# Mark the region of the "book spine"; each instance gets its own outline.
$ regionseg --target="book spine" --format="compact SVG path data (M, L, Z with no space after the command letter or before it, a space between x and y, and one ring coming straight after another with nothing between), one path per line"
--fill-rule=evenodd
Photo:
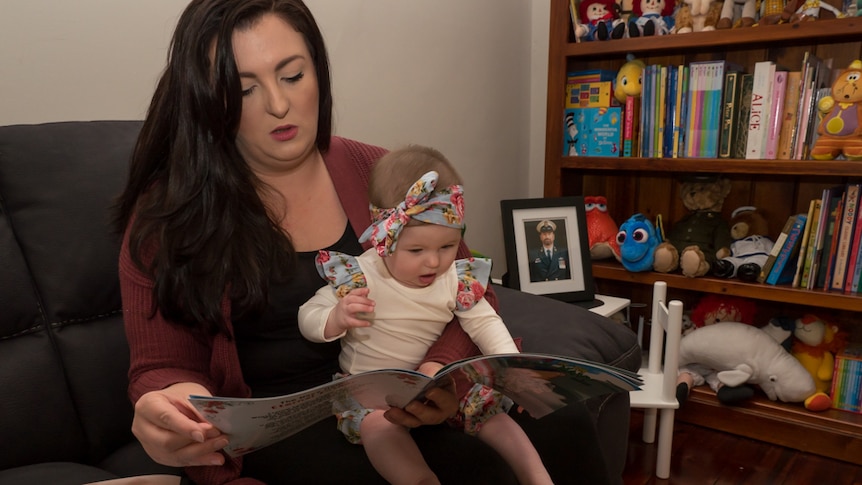
M859 210L859 205L857 202L857 215L854 233L851 245L850 261L848 265L846 282L845 280L845 294L849 294L858 292L858 281L862 272L862 256L860 256L860 249L862 249L862 211Z
M792 149L793 131L797 121L800 98L801 71L791 71L787 77L786 89L782 120L778 138L777 159L788 160L792 158Z
M736 128L736 121L738 110L738 101L740 82L742 74L737 71L730 71L725 74L725 79L723 91L723 102L721 126L721 130L719 136L719 158L730 158L732 154L732 141L735 136Z
M859 195L860 185L856 184L849 184L846 189L846 194L840 222L841 226L839 239L836 248L834 270L830 287L834 290L843 290L844 286L849 255L850 246L854 230Z
M825 291L831 288L832 277L834 272L835 258L837 251L837 244L840 237L841 219L843 213L844 195L843 193L838 197L837 204L834 211L830 214L831 226L832 227L831 234L826 234L829 238L828 251L826 246L824 246L824 260L823 265L824 271L823 276L822 287Z
M775 285L792 281L792 276L791 269L795 269L792 265L794 257L797 253L802 232L805 225L807 216L804 214L798 214L796 218L766 280L766 284Z
M658 102L656 116L656 121L654 135L655 139L655 143L653 151L653 156L660 159L663 155L664 149L664 134L667 111L667 66L660 66L658 69L658 76L656 80L656 91L658 95Z
M809 240L812 227L814 223L814 216L815 206L818 200L812 199L809 204L809 208L806 221L801 239L799 243L799 249L796 270L791 286L794 287L799 287L802 277Z
M578 9L578 4L577 0L569 0L569 8L575 41L577 43L581 43L581 37L577 34L579 26L581 27L579 18Z
M766 139L766 146L763 158L773 160L777 158L777 153L779 137L784 110L784 106L786 94L788 71L775 71L773 82L773 86L770 104L769 120Z
M803 264L803 271L799 286L803 288L809 288L808 284L816 252L818 235L820 230L820 226L822 199L814 199L814 209L809 217L808 223L810 227L805 257Z
M677 112L676 108L677 98L676 94L678 86L677 81L678 70L674 65L667 68L667 81L666 85L667 97L667 107L665 125L663 131L662 152L662 156L666 158L673 158L672 144L673 140L674 126L677 121Z
M830 205L832 198L832 188L827 188L823 190L821 201L821 206L820 219L818 223L818 230L816 238L816 244L814 257L811 263L811 271L808 284L807 289L811 290L819 286L818 281L822 272L821 267L822 254L829 223Z
M718 152L719 139L722 105L722 93L724 81L725 61L717 61L712 64L707 66L707 83L705 95L705 104L707 108L704 114L705 118L704 139L703 147L701 151L701 156L708 158L718 158Z
M794 215L788 218L781 232L776 240L772 250L768 256L766 261L763 266L759 275L757 281L761 283L765 282L773 267L777 257L787 239L789 233L796 220L796 216Z
M680 88L680 99L681 103L680 112L680 119L678 125L677 136L674 147L675 153L675 159L684 153L684 149L686 137L685 127L687 126L689 115L689 100L688 93L690 82L690 66L682 66L682 78Z
M748 127L748 137L746 147L746 159L759 159L763 158L766 139L766 133L768 125L769 101L772 91L774 62L769 61L763 61L755 63Z
M731 158L740 159L746 158L746 154L748 131L748 126L750 118L750 111L752 98L751 94L753 86L753 74L747 73L742 76L740 83L739 108L739 112L737 116L737 127L736 136L732 146L732 154Z
M624 109L623 148L623 157L632 157L637 155L636 150L637 145L640 114L641 97L637 96L627 96Z

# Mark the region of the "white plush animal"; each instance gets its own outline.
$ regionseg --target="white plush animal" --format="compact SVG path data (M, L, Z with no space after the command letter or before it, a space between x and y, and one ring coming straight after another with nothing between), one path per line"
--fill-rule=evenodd
M759 328L736 322L721 322L695 330L681 339L679 364L682 372L688 372L709 382L713 378L724 385L733 387L745 384L754 384L760 387L770 399L786 402L802 402L815 392L815 384L811 376L798 360L794 357L771 336ZM704 382L695 377L695 386Z

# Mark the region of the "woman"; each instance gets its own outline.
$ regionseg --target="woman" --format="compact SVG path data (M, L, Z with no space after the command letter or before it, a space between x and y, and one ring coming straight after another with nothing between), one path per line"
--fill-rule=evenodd
M332 468L309 470L315 483L375 475L359 450L345 449L329 423L299 434L241 460L218 453L228 438L195 415L187 401L189 395L257 396L289 393L328 381L337 369L338 344L322 345L304 341L296 326L296 311L322 284L312 261L320 248L359 254L358 234L370 223L366 187L370 165L384 153L383 149L331 136L331 94L327 55L320 31L301 0L193 0L180 17L172 42L168 65L156 89L134 153L128 184L118 203L116 225L125 234L120 257L120 275L127 334L131 350L130 396L135 405L133 431L153 460L171 466L184 466L190 479L200 483L222 483L240 476L302 483L303 456L319 460L320 452L335 456L349 471ZM427 396L429 401L387 411L387 418L407 427L441 423L458 409L454 394L440 390ZM471 354L476 349L458 325L450 325L425 360L445 363ZM501 459L455 432L447 443L458 447L470 461L500 462L493 470L506 470ZM457 462L444 446L436 454ZM470 255L462 243L458 257Z

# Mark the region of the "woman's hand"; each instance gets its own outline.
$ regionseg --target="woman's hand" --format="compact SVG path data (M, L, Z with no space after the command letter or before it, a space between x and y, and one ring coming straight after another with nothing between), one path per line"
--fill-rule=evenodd
M221 431L205 421L189 403L188 396L192 394L209 396L210 394L203 386L193 383L178 383L162 390L149 392L143 395L135 405L132 431L150 457L156 462L164 465L178 467L208 465L224 465L225 456L217 451L228 445L228 439Z
M432 388L425 395L425 401L411 401L404 409L396 408L391 408L383 414L390 422L409 428L414 428L424 425L434 425L442 423L457 413L459 406L459 399L455 392L454 380L448 379L449 384L445 386Z

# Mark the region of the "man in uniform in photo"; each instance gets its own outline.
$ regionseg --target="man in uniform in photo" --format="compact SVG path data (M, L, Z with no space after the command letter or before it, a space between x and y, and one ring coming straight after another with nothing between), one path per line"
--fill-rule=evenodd
M543 220L535 226L542 244L540 249L530 250L530 276L531 282L563 280L570 279L570 270L568 252L566 248L555 246L555 238L556 224L549 220Z

